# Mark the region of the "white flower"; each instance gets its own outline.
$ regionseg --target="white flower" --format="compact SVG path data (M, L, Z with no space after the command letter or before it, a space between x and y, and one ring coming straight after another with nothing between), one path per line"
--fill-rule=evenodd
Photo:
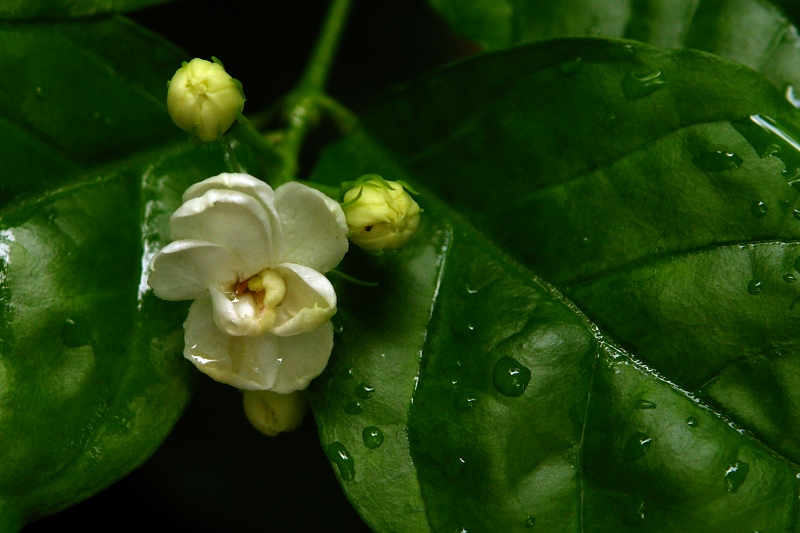
M270 390L283 394L303 389L325 368L333 345L333 330L330 319L336 311L336 295L331 284L323 274L336 266L347 251L347 227L341 206L320 192L296 182L287 183L273 191L267 184L247 174L221 174L190 187L183 195L183 204L170 218L171 242L151 260L148 282L158 297L168 300L194 300L185 323L185 357L214 379L247 390Z

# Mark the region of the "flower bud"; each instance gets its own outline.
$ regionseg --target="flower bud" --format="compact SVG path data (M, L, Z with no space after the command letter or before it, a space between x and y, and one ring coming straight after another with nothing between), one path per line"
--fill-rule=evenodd
M266 390L246 390L244 394L243 402L245 414L252 425L259 431L268 436L275 436L282 432L292 431L301 425L308 407L308 395L306 390L297 391L287 394L281 394Z
M214 141L224 134L232 125L242 111L245 99L239 82L230 76L219 62L211 62L196 58L179 68L169 84L167 100L168 111L173 121L182 129L191 132L193 136L205 142Z
M405 245L418 230L420 215L420 210L418 205L399 183L384 180L378 176L365 176L366 180L349 190L344 196L342 205L350 232L349 237L352 242L367 250L374 251L393 250Z

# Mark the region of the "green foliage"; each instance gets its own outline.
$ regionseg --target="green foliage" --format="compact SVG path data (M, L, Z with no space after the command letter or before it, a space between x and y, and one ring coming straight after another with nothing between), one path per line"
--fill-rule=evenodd
M49 25L19 24L0 26L0 66L5 74L0 82L0 131L2 182L0 189L0 430L0 531L14 531L26 521L57 511L100 490L138 466L155 450L182 412L193 385L193 369L182 357L185 305L163 302L146 290L146 264L156 249L168 241L167 219L180 202L180 194L190 184L227 169L220 147L192 147L170 122L165 108L166 81L184 58L183 53L120 17L100 20ZM260 163L243 147L236 156L255 174L261 173Z
M117 13L131 11L154 5L165 3L174 0L4 0L0 4L0 20L21 20L66 18L83 17L111 13Z
M430 0L431 4L446 18L455 31L479 42L489 49L501 49L524 43L563 37L598 36L631 39L666 48L691 48L706 51L741 63L761 72L782 90L790 90L793 99L795 87L800 87L800 42L796 29L781 11L765 0L565 0L550 2L531 0Z
M766 79L745 67L694 51L665 51L627 42L590 39L555 41L482 56L439 71L390 96L366 117L363 130L326 152L314 176L331 184L368 172L425 185L461 212L460 216L423 190L424 226L414 242L393 256L350 256L341 269L360 278L381 281L377 289L339 285L342 330L334 349L333 361L313 395L323 446L341 445L350 461L341 484L366 520L378 531L525 531L529 526L546 531L791 531L797 526L800 327L797 322L800 192L793 186L800 156L799 114ZM375 427L383 431L384 444L372 448L363 439L364 430ZM486 240L492 239L555 286L555 290ZM375 388L367 399L358 397L361 383Z

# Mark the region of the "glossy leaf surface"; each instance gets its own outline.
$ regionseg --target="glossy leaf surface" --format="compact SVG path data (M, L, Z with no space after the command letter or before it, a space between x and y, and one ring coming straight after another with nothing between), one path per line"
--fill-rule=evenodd
M82 17L111 13L117 13L131 11L154 5L165 3L174 0L38 0L4 0L0 5L0 20L48 19Z
M85 22L54 24L7 24L0 27L0 65L3 69L0 136L3 179L0 188L0 410L0 531L14 531L26 521L48 514L91 495L134 469L155 450L180 415L192 388L193 367L182 358L184 306L155 299L145 282L148 259L167 240L167 219L180 202L180 194L190 184L227 169L220 147L192 147L169 119L165 109L166 82L184 57L181 52L121 17ZM237 157L258 175L260 166L244 147Z
M481 43L489 49L501 49L524 43L563 37L598 36L631 39L666 48L689 48L703 50L741 63L761 72L798 104L800 100L795 95L795 88L800 87L800 43L797 30L780 10L766 0L572 0L553 2L541 2L530 0L431 0L431 4L444 16L456 31Z
M784 170L795 163L797 113L768 81L743 67L701 53L663 51L627 42L570 39L486 55L438 72L389 97L366 118L364 131L327 152L315 175L334 184L369 171L426 184L464 214L464 218L438 203L430 193L420 196L426 226L408 249L381 258L351 256L343 267L360 278L381 280L380 288L340 287L342 328L330 367L315 393L315 411L323 438L350 498L376 531L675 531L794 531L798 521L798 325L792 317L797 293L798 222L794 214L798 194ZM473 230L465 218L578 303L577 309ZM363 431L375 427L383 431L384 442L373 449ZM388 513L387 503L401 497L410 507ZM656 86L631 83L659 70ZM361 383L375 388L367 399L359 399Z

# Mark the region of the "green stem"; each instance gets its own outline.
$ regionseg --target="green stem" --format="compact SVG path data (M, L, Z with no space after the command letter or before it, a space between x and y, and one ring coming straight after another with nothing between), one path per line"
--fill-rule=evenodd
M353 0L333 0L326 17L322 31L315 45L305 71L298 85L287 97L284 102L287 114L288 124L283 141L279 148L284 160L283 172L273 177L270 183L274 187L295 179L297 175L299 166L298 162L301 148L310 129L319 122L320 111L326 112L332 116L341 130L351 129L356 120L350 112L325 94L325 88Z
M326 17L323 29L316 43L305 72L297 88L301 92L308 94L324 94L325 88L342 33L345 27L353 0L333 0Z

